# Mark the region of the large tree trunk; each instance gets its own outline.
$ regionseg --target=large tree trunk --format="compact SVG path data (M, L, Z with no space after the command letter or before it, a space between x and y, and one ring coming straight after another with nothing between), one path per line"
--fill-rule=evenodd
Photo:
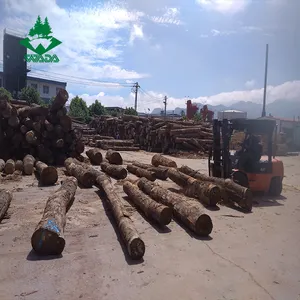
M88 149L90 150L86 151L86 154L90 160L92 164L96 165L100 165L102 163L103 159L102 153L101 153L100 149L94 148L92 149Z
M59 189L52 195L48 198L41 221L40 221L35 230L31 238L31 243L33 248L38 254L43 255L57 255L61 254L65 247L64 230L66 223L66 214L69 209L73 203L77 186L77 180L73 177L67 177Z
M196 179L181 172L174 168L170 168L168 171L168 175L170 179L180 186L184 188L184 191L187 196L194 197L198 198L201 201L210 206L215 206L221 199L221 193L220 189L217 185L210 183L200 181Z
M17 160L15 164L15 170L22 172L23 172L24 166L23 165L23 161L21 160Z
M110 176L115 178L118 179L125 179L127 176L127 171L123 166L108 164L110 163L103 162L102 164L101 162L101 167L102 171L103 171Z
M75 177L82 186L86 188L90 188L94 185L95 181L95 177L94 173L90 170L82 166L79 161L75 161L77 159L69 158L65 160L64 164L68 174Z
M30 117L39 116L47 116L49 111L47 107L37 106L25 106L27 107L19 108L18 110L18 114L22 119Z
M172 167L177 168L177 166L176 162L170 159L159 154L155 154L152 158L152 165L156 167L161 166Z
M108 202L112 210L113 215L115 219L122 238L125 244L130 257L135 260L139 260L144 256L145 250L145 245L143 241L138 234L136 229L131 219L127 213L123 205L119 195L116 192L111 182L110 178L103 174L97 177L96 182L97 186L102 188L106 194Z
M144 177L151 181L155 181L156 179L154 172L151 172L146 169L143 169L133 165L127 165L127 169L130 173L134 174L138 177Z
M0 222L1 222L5 215L9 207L12 200L13 196L12 192L7 190L1 189L0 192Z
M72 119L68 116L61 116L60 119L60 124L62 127L64 132L68 132L71 131L72 127Z
M14 160L10 159L8 160L7 160L4 168L4 172L7 174L13 174L15 170L15 164Z
M124 191L140 210L142 210L147 217L154 220L161 225L166 225L170 223L172 218L172 210L168 207L162 204L158 203L142 192L141 192L137 186L127 181L126 181L123 186Z
M106 158L109 162L109 163L117 165L121 165L123 164L123 160L120 154L120 153L117 152L112 150L108 150L106 153Z
M162 180L166 180L168 177L168 167L158 166L159 167L154 167L154 166L150 164L146 164L135 161L132 164L137 167L144 169L145 169L150 172L153 172L156 178Z
M57 170L56 168L52 166L48 166L48 165L40 161L37 161L35 165L35 167L39 175L39 179L41 184L44 185L52 185L56 183L58 179L58 175Z
M155 200L159 202L172 208L176 217L184 224L190 229L198 235L203 236L207 236L211 233L213 226L210 216L206 214L201 204L194 200L183 196L173 192L171 192L157 184L149 181L145 178L141 178L138 183L138 187L145 193Z
M31 155L26 155L23 160L24 172L27 175L32 175L32 174L34 170L35 158Z
M5 165L5 161L2 159L0 159L0 171L1 173L4 169Z
M57 111L63 107L67 101L69 96L67 91L64 89L60 89L54 100L51 105L50 110L52 112Z

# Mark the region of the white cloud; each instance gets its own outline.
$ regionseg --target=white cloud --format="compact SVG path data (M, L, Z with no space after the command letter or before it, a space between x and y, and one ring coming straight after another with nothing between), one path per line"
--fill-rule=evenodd
M178 8L174 7L168 7L164 9L164 13L160 16L153 16L149 18L155 23L163 24L180 25L182 24L182 22L179 18L180 11Z
M134 24L131 29L130 38L129 43L132 45L135 39L142 39L144 38L143 27L144 26L140 25Z
M209 10L213 10L221 13L228 14L234 14L244 10L250 2L250 0L196 0L196 2L204 8Z
M245 84L245 87L249 89L254 87L255 83L255 80L254 79L250 79L252 80L248 80Z

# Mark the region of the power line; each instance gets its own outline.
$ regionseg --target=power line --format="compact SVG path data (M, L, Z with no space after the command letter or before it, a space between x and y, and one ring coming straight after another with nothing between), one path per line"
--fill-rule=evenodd
M158 100L162 100L162 97L158 98L159 97L155 97L151 95L146 91L142 88L140 86L140 89L144 94L153 99Z

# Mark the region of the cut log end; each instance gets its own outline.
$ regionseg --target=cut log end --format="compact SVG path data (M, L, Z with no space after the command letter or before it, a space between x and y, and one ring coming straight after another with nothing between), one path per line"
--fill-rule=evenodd
M195 233L200 236L207 236L211 233L213 228L213 224L211 219L209 215L206 214L202 214L197 220L195 224Z
M209 193L210 205L216 205L219 201L220 203L221 197L221 189L217 186L213 184L211 184L209 188Z
M167 225L171 222L172 218L172 209L169 207L164 207L161 211L159 223L162 225Z
M144 256L145 250L145 245L143 241L140 237L136 237L132 239L128 245L128 252L130 256L133 260L140 260Z
M240 206L248 212L251 212L252 211L253 199L253 195L250 189L246 189L244 193L244 196L242 201L241 202Z
M41 255L59 255L63 252L65 245L65 241L57 232L50 230L46 228L38 228L40 229L36 230L32 236L31 241L32 247L37 254Z
M52 166L47 166L49 167L44 168L41 173L41 182L45 185L52 185L56 183L58 179L58 175L57 170L56 168Z

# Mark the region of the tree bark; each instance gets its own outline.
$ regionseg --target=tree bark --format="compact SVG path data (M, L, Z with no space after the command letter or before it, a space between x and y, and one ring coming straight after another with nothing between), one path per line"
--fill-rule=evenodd
M80 162L75 159L71 158L69 158L65 160L64 164L68 174L75 177L82 186L86 188L90 188L94 185L95 181L95 177L94 173L90 170L86 168L83 167Z
M35 230L31 238L31 243L34 250L40 255L60 255L64 249L65 245L65 240L63 235L66 222L66 214L69 209L72 205L74 200L75 194L77 187L77 180L73 177L68 177L62 184L60 188L52 195L48 198L41 221L40 221Z
M37 143L37 138L34 131L30 130L32 131L28 131L26 134L26 140L29 144L33 145Z
M123 188L124 191L140 210L142 210L146 216L150 219L155 220L158 224L162 226L167 225L171 222L172 216L172 211L169 207L159 203L155 201L145 194L139 190L137 186L127 181L124 183Z
M150 164L146 164L135 161L132 164L137 167L144 169L145 169L150 172L153 172L156 178L162 180L166 180L168 177L168 168L166 167L161 166L155 167L154 166Z
M126 211L118 194L115 190L111 182L110 178L103 174L97 177L96 182L97 186L102 188L107 196L107 200L112 210L113 215L116 222L122 238L126 246L129 255L132 259L137 260L141 259L144 255L145 251L145 245L143 241L140 237L130 217Z
M10 159L8 160L7 160L4 168L4 172L7 174L13 174L15 170L15 164L14 160Z
M149 181L145 178L141 178L138 182L138 186L142 191L150 196L155 200L163 204L172 208L174 212L175 217L177 217L181 222L198 235L203 236L207 236L211 233L213 228L213 224L210 216L206 214L201 204L194 200L183 196L173 192L171 192L157 184Z
M168 175L170 179L180 186L184 188L185 194L190 197L195 197L207 205L211 206L215 206L221 199L221 193L220 188L216 185L212 183L202 182L196 179L181 172L174 168L170 168L168 171Z
M23 160L24 172L27 175L32 175L34 167L35 159L32 155L26 155Z
M138 177L144 177L151 181L155 181L156 179L154 172L151 172L146 169L143 169L133 165L127 165L127 169L130 173L134 174Z
M44 124L46 129L46 130L50 132L54 130L54 127L52 123L51 123L47 120L46 119Z
M68 116L63 116L61 117L60 118L60 124L62 127L64 132L68 132L71 131L72 127L72 121L70 117Z
M63 107L67 101L69 96L67 91L64 89L60 89L53 102L50 108L51 113L52 112L57 111Z
M33 127L33 120L30 118L28 117L24 119L23 123L27 128L28 129L32 129Z
M39 175L39 180L42 185L52 185L56 183L58 179L58 175L57 170L56 168L52 166L48 166L48 165L40 161L37 161L35 165L35 167Z
M9 207L12 200L13 196L12 192L7 190L1 189L0 192L0 222L1 222L5 215Z
M0 171L1 173L4 169L5 165L5 161L2 159L0 159Z
M49 111L47 107L37 106L25 106L27 107L20 108L17 110L18 114L22 119L30 117L39 116L47 116Z
M17 160L15 164L15 170L17 170L21 172L23 172L24 167L23 166L23 161L21 160Z
M11 116L8 120L9 127L10 126L14 128L17 128L19 126L20 122L19 118L18 117L14 115L15 116Z
M90 160L92 164L96 165L100 165L102 163L103 159L102 153L101 153L100 149L94 148L92 149L88 149L90 150L86 151L86 154Z
M121 165L123 164L123 160L120 154L120 153L117 152L112 150L108 150L106 153L106 158L109 162L109 163L117 165Z
M125 179L127 176L127 171L123 166L108 164L110 163L103 162L102 164L101 162L101 167L102 171L106 173L108 175L115 178L116 179Z
M161 165L161 166L172 167L177 168L177 166L176 162L170 159L159 154L155 154L152 158L152 162L151 162L153 166L157 167Z
M83 142L81 141L83 140L78 140L76 143L75 149L78 154L80 154L84 152L85 146Z

